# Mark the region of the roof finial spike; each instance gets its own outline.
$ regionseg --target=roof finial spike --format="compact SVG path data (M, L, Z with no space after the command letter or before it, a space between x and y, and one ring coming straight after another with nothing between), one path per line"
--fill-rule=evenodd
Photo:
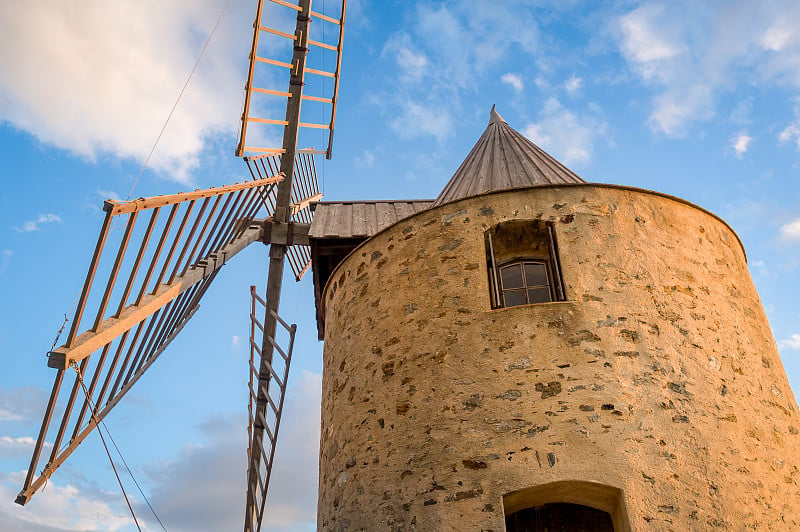
M495 108L496 107L493 103L493 105L490 112L490 118L489 125L499 122L504 122L505 124L505 121L497 112Z

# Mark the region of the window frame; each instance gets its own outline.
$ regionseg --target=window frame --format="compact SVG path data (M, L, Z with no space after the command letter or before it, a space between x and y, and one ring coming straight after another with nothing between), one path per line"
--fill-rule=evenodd
M498 264L496 269L499 282L500 297L498 298L503 308L508 308L512 306L518 306L541 303L547 303L557 301L557 292L555 288L555 279L552 270L550 260L525 258L507 261L502 264ZM503 277L502 270L518 265L522 278L522 283L520 287L505 288L503 281ZM525 265L544 265L546 280L546 284L532 284L528 281ZM539 288L547 288L549 296L549 301L531 301L529 295L529 290ZM506 299L506 292L524 292L526 302L521 304L511 305L507 304Z
M539 287L543 285L525 285L524 268L524 263L533 263L544 264L546 273L548 277L548 287L550 291L550 302L566 301L566 297L559 259L558 248L553 222L537 220L511 220L499 224L487 230L485 234L487 257L487 267L490 279L491 304L492 309L511 308L505 304L505 292L515 289L506 290L502 285L500 270L514 264L520 264L523 277L523 286L517 289L524 289L527 302L522 305L511 305L518 306L541 304L547 302L529 302L528 289L532 287ZM502 226L514 222L518 223L522 222L540 226L537 228L544 233L545 243L547 247L547 258L526 255L525 249L520 248L519 253L501 263L497 263L493 231Z

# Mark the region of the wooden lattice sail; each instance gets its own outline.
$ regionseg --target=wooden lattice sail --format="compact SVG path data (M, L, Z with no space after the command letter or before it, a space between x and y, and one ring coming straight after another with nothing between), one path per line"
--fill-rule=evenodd
M278 316L285 257L298 281L309 268L311 260L307 237L312 218L312 205L321 199L314 156L323 154L330 159L338 93L346 2L337 3L335 16L311 10L312 1L258 0L237 156L244 156L252 181L192 192L120 202L108 200L104 206L105 216L65 344L48 353L48 365L57 371L27 475L16 502L25 505L145 373L196 312L200 302L223 265L248 245L258 241L270 245L266 294L263 298L252 288L249 439L245 531L261 529L296 328ZM285 116L279 120L254 116L255 98L264 95L285 100ZM295 14L295 33L283 31L263 22L266 3ZM259 87L257 79L275 79L261 74L262 67L274 67L289 73L288 91ZM288 60L259 56L259 42L265 34L283 39ZM248 138L277 138L252 131L255 125L280 126L283 140L279 145L248 144ZM301 129L326 131L323 149L297 149ZM317 123L300 121L303 101L323 106L326 119ZM333 71L306 65L310 50L321 50L323 68L325 53L332 54ZM324 26L318 41L309 36L312 19L334 28L333 43L326 42ZM322 90L305 95L305 73L321 79L332 78L331 86L309 84ZM288 335L288 346L281 347L276 330L279 324ZM94 281L108 274L104 285ZM49 455L45 460L42 451L50 445ZM256 316L257 309L263 312L263 321ZM84 316L93 316L87 325Z

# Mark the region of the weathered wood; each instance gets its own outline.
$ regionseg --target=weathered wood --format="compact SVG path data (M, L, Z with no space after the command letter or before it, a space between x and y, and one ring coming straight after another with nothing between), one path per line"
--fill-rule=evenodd
M298 245L309 245L308 232L310 228L310 224L306 224L291 222L287 224L270 223L265 226L262 242L266 244L275 244L287 246Z
M120 202L113 200L107 200L104 204L104 209L114 216L150 208L180 203L190 200L203 199L241 190L271 184L280 183L284 177L279 175L275 175L264 179L256 181L251 181L225 186L175 194L150 197L124 202Z
M297 40L297 35L284 32L264 25L260 25L258 30L262 31L292 40L293 41Z
M155 293L144 296L138 304L129 305L117 317L113 316L101 322L95 331L87 331L76 338L72 346L63 345L52 352L48 360L48 366L65 370L74 361L82 360L136 325L221 267L225 261L251 243L261 239L263 228L263 221L252 225L235 241L225 246L218 252L217 257L224 257L224 260L215 260L200 268L194 267L187 270L185 274L177 277L170 283L159 286Z
M271 59L258 56L255 59L256 61L264 63L291 69L293 66L292 64ZM237 156L243 156L238 154L237 154Z
M334 78L335 77L335 73L319 70L317 69L307 68L304 70L308 73L314 74L326 77Z
M344 37L345 19L347 0L342 0L342 4L341 17L339 23L339 35L337 61L336 67L334 73L334 85L332 98L332 103L330 123L330 130L327 149L326 158L331 160L332 154L333 137L336 118L336 112L340 80L342 54Z
M246 119L249 115L251 96L250 88L252 87L255 66L255 62L264 59L257 56L258 44L260 33L258 29L261 20L263 9L263 0L258 0L253 35L249 57L248 73L245 88L245 101L240 123L241 124L239 141L235 153L237 157L241 157L244 153L247 128L247 121Z
M88 296L97 268L108 234L112 217L112 212L106 212L103 224L90 265L78 303L71 327L65 345L70 346L73 342L77 333L85 307Z
M291 93L283 91L280 91L269 89L253 87L251 91L255 92L260 93L278 96L285 97L292 97Z
M126 252L129 240L138 216L138 212L132 212L129 216L124 235L118 249L118 252L107 282L106 288L99 305L95 320L91 330L96 331L100 324L105 313L112 290L113 291L122 261Z
M330 17L321 13L313 12L314 11L310 12L310 16L312 16L331 23L338 25L341 25L340 20Z
M325 103L331 103L334 101L330 98L327 98L308 95L303 95L303 99L305 100L314 101ZM321 153L325 153L324 151Z
M252 122L268 124L275 125L287 126L289 121L273 119L269 119L254 117L248 117L247 120L248 122Z
M289 2L285 0L269 0L272 2L289 8L297 11L301 11L301 8L297 5Z
M311 204L319 202L322 199L323 195L322 193L318 193L304 199L299 202L291 204L291 210L292 216L296 215L301 211L308 208Z
M284 129L280 171L286 178L278 185L275 211L273 217L274 222L285 224L289 222L292 214L291 205L292 185L297 145L308 46L311 0L299 0L301 10L297 16L295 35L297 39L295 43L292 62L295 66L290 79L289 87L292 97L287 100L286 117L288 124ZM267 283L266 300L267 304L264 322L264 338L262 342L261 374L266 374L267 367L272 363L272 345L268 339L275 336L277 322L271 313L277 314L279 307L285 258L287 246L273 243L270 247L270 257ZM249 532L259 529L262 517L271 467L269 466L260 502L255 499L252 490L247 490L244 531ZM261 465L261 452L254 452L263 448L264 428L254 427L250 446L251 452L248 467L248 487L256 483ZM259 379L259 399L256 403L256 418L264 413L266 406L262 396L261 379Z
M338 50L337 46L317 41L311 40L309 40L309 44L311 45L338 52Z

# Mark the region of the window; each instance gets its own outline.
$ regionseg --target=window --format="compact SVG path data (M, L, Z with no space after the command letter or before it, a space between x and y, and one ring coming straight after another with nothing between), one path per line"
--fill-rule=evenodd
M500 224L486 232L487 263L492 294L492 308L498 308L565 300L557 254L557 249L552 222L517 220Z

